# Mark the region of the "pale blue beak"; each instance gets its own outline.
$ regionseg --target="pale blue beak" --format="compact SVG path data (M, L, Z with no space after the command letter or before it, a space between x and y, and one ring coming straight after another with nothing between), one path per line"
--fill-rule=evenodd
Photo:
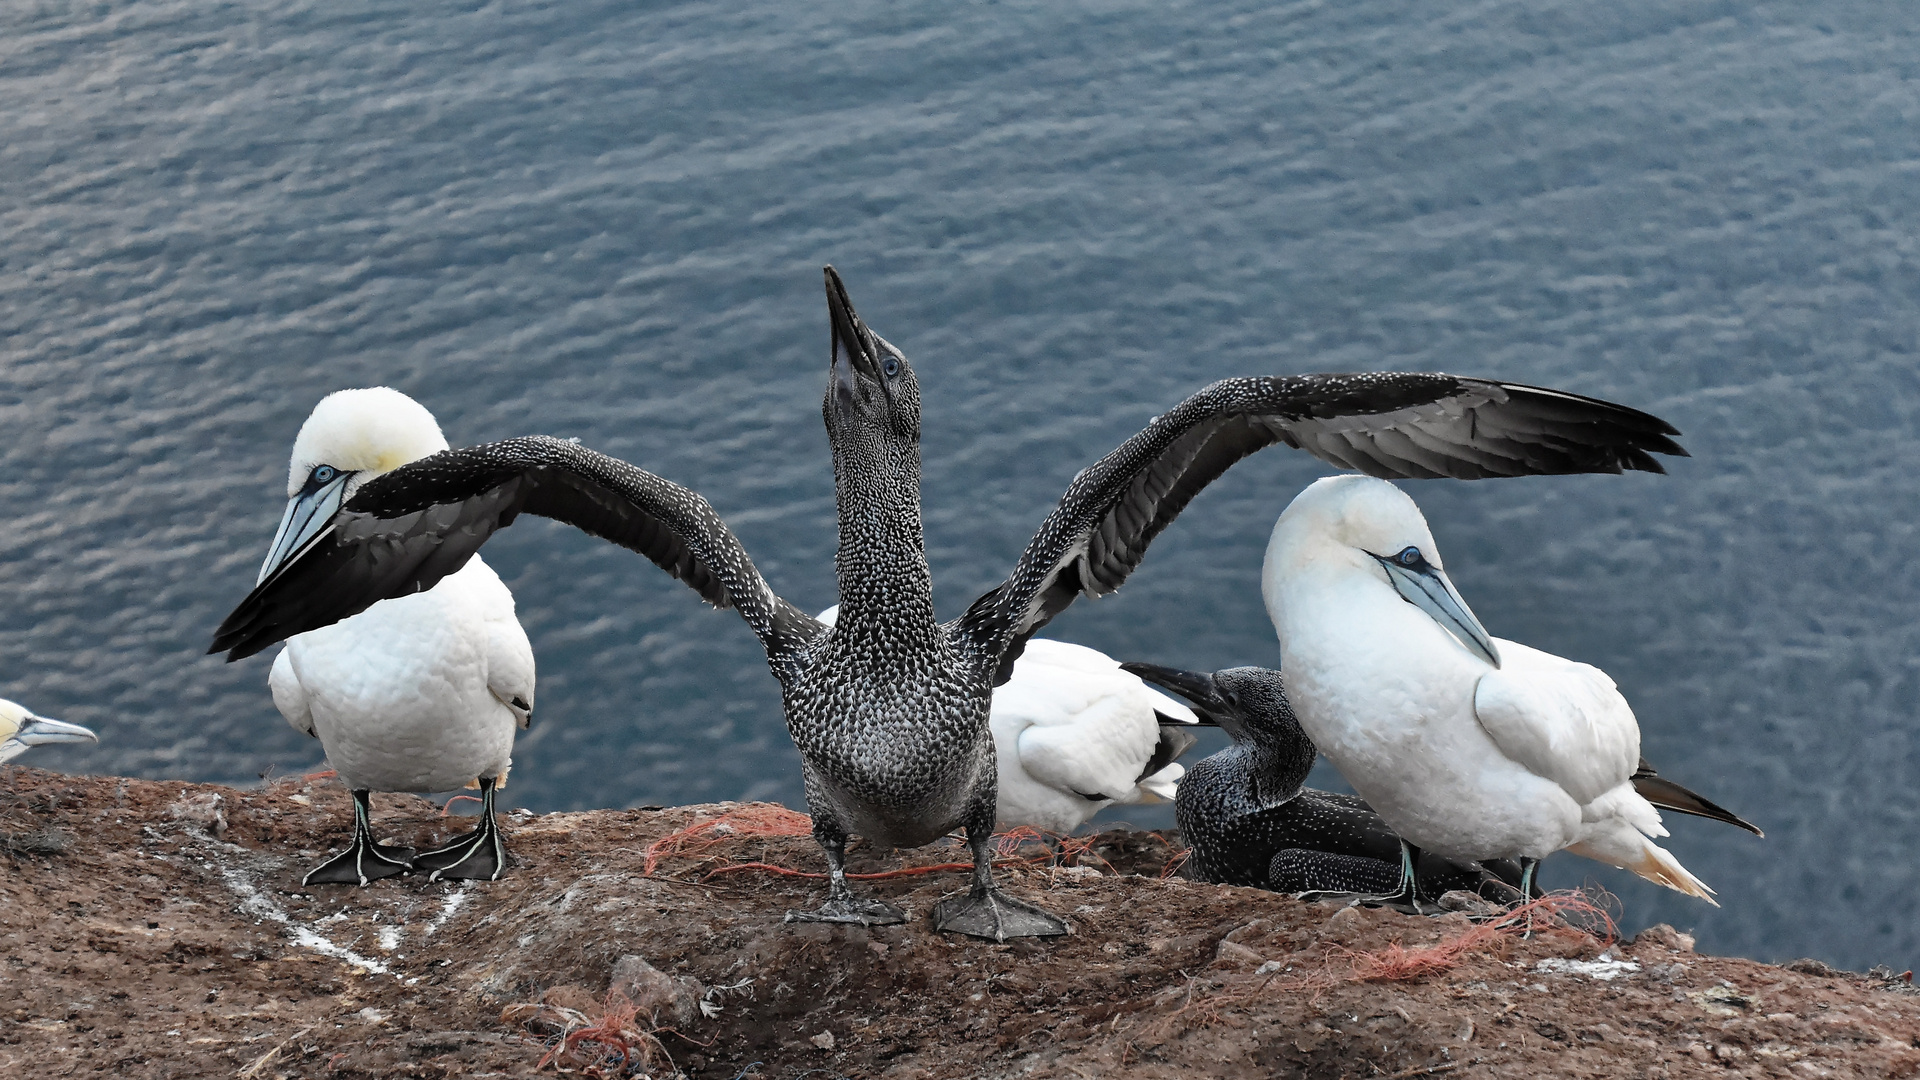
M11 737L0 743L0 762L7 761L34 746L63 743L98 742L97 735L91 730L81 726L41 717L29 715L24 725Z
M277 569L299 557L313 543L326 533L342 503L347 482L353 473L341 472L325 484L310 484L290 500L272 544L256 580L256 586L263 582Z
M1457 592L1443 571L1430 565L1413 568L1404 566L1392 559L1374 556L1385 569L1394 588L1405 600L1424 611L1458 640L1462 645L1497 669L1501 666L1501 659L1490 635Z

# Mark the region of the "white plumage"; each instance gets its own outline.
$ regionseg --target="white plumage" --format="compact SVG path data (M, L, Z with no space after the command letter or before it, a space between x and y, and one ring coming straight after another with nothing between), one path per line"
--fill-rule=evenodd
M1036 637L1028 641L1007 682L993 691L990 719L998 767L996 827L1004 829L1025 825L1063 834L1072 832L1109 805L1172 801L1185 768L1170 759L1186 746L1178 743L1164 751L1161 724L1198 724L1198 718L1188 706L1150 687L1106 654L1075 644ZM820 612L819 620L832 625L838 606ZM1157 753L1170 760L1146 774Z
M535 700L535 663L508 589L477 554L463 568L422 593L381 601L349 619L289 638L268 676L275 704L294 728L319 739L340 779L361 803L351 855L360 855L347 880L397 872L412 857L408 849L389 849L377 859L366 858L364 792L371 791L435 792L479 785L484 788L483 824L461 855L470 856L483 839L499 852L490 817L492 788L507 777L516 728L527 727ZM298 433L289 470L289 506L260 578L264 580L308 544L318 542L335 513L363 483L406 463L448 447L430 413L397 390L374 388L340 391L322 400ZM449 876L498 876L498 861L471 875L437 864L421 855L423 864Z
M460 788L483 776L504 778L509 768L516 727L526 727L534 694L534 663L530 644L515 615L512 593L477 555L467 565L426 592L380 602L350 619L291 638L274 663L268 680L276 706L293 727L321 740L330 764L350 789L433 793Z
M1408 842L1454 859L1539 858L1565 848L1711 902L1711 890L1649 838L1668 835L1654 806L1634 790L1632 779L1639 757L1638 721L1610 678L1596 668L1487 635L1447 579L1429 528L1412 499L1387 482L1358 475L1322 479L1298 496L1277 521L1267 553L1262 588L1280 640L1288 693L1304 729L1359 793Z
M998 762L997 824L1001 828L1025 825L1068 834L1111 804L1172 801L1185 768L1174 761L1143 777L1163 741L1162 723L1196 724L1193 710L1145 684L1104 653L1079 645L1034 637L1015 664L1009 681L994 690L990 718Z

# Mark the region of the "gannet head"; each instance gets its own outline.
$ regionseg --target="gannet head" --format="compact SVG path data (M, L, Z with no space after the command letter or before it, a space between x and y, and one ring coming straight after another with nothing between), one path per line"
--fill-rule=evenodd
M290 460L287 488L289 504L256 582L264 580L324 532L338 510L365 482L410 462L449 448L431 412L401 392L384 387L342 390L328 395L314 408L297 435Z
M1122 669L1187 698L1204 722L1219 727L1237 741L1268 742L1274 737L1306 740L1286 696L1284 678L1279 670L1252 666L1231 668L1209 673L1196 673L1139 662L1122 663Z
M1340 574L1359 573L1378 580L1435 620L1466 648L1496 668L1502 664L1493 640L1448 579L1427 522L1412 498L1385 480L1358 475L1344 475L1317 480L1294 499L1276 524L1268 551L1265 575L1268 581L1292 573Z
M846 287L832 266L824 268L831 329L831 373L822 413L830 435L837 446L865 428L893 442L918 443L920 432L920 397L914 372L902 352L869 329L854 311Z
M34 746L47 744L98 741L95 733L85 727L37 716L27 709L9 700L0 699L0 762L10 760Z

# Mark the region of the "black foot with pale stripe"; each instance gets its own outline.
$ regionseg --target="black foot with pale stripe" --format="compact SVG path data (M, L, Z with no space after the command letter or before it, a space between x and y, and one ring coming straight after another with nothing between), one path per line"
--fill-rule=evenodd
M308 872L302 879L302 886L317 884L344 884L364 886L375 880L407 873L414 869L412 848L383 846L374 841L369 822L369 791L357 790L352 793L355 805L355 823L353 837L347 849Z
M430 871L429 881L448 879L496 881L505 870L506 860L503 839L497 826L493 805L495 782L493 778L481 778L482 806L478 827L438 848L418 854L413 860L414 870Z
M966 894L949 897L937 906L933 918L935 929L1002 942L1010 938L1062 936L1069 932L1064 921L1037 907L1014 898L996 888L985 890L971 890Z

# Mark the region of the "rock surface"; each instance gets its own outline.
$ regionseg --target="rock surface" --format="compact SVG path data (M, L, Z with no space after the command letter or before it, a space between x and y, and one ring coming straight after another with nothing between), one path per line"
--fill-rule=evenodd
M295 779L252 790L58 774L0 767L0 1076L448 1077L548 1073L695 1078L886 1077L1536 1077L1904 1077L1920 1075L1920 999L1899 975L1842 973L1810 960L1782 967L1696 955L1686 934L1660 927L1623 946L1564 931L1480 941L1447 970L1388 981L1379 973L1475 929L1465 912L1425 919L1157 877L1173 852L1155 833L1105 835L1081 863L1102 873L1050 871L1036 862L1008 866L1008 887L1070 919L1070 937L999 945L933 933L926 916L938 898L965 887L964 871L942 870L863 883L916 916L909 924L870 931L781 921L785 909L815 904L821 883L760 870L710 873L746 861L810 870L819 862L808 838L727 826L642 875L649 845L692 825L759 808L734 805L506 817L513 866L499 883L432 883L406 876L361 889L299 887L303 869L345 837L349 800L332 781ZM379 831L418 844L465 830L422 798L375 795ZM855 848L849 867L857 873L962 861L964 851L940 846L900 855Z

